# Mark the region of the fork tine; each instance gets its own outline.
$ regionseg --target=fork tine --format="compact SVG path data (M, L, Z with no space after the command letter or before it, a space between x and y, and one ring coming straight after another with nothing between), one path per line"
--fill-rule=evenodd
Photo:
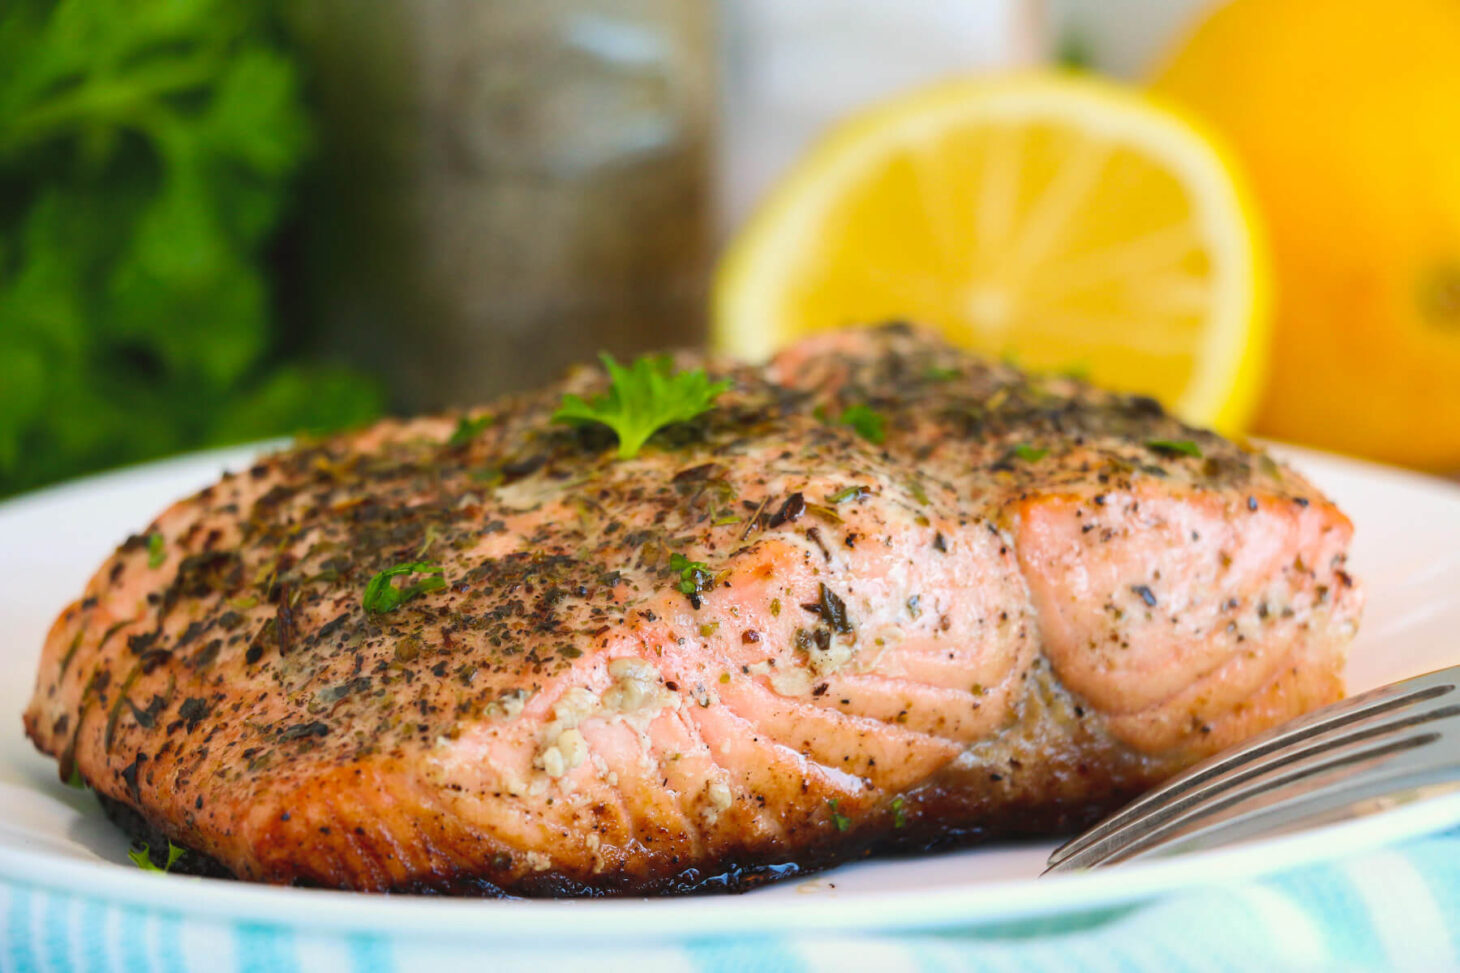
M1126 826L1107 833L1101 843L1114 847L1124 843L1128 830L1137 829L1142 840L1149 835L1164 832L1199 814L1214 801L1231 803L1258 791L1303 778L1324 768L1332 761L1349 759L1337 753L1367 744L1371 745L1365 753L1377 753L1398 743L1382 739L1428 722L1460 715L1460 705L1451 705L1417 711L1407 709L1393 719L1374 724L1336 728L1318 737L1305 739L1300 746L1284 748L1231 768L1227 773L1208 781L1202 786L1180 793Z
M1136 830L1147 832L1187 812L1216 793L1229 791L1251 781L1258 781L1285 767L1306 767L1320 765L1328 754L1339 749L1378 740L1430 721L1460 715L1460 706L1449 693L1431 691L1404 698L1403 705L1373 708L1349 722L1330 725L1320 731L1280 736L1281 745L1244 750L1240 759L1215 761L1192 777L1179 779L1097 826L1051 856L1050 865L1057 865L1095 842L1118 844L1125 832Z
M1366 726L1400 709L1432 703L1454 692L1460 667L1453 667L1383 687L1319 710L1253 738L1243 744L1199 764L1142 797L1057 849L1049 858L1051 868L1096 842L1101 842L1189 792L1203 791L1238 766L1275 754L1304 741L1364 730Z
M1157 853L1166 855L1262 835L1292 830L1377 809L1374 799L1404 794L1428 796L1460 790L1460 764L1455 761L1453 736L1448 749L1435 746L1446 734L1419 731L1336 755L1329 754L1323 762L1286 770L1251 787L1218 791L1185 815L1131 835L1120 835L1089 847L1048 870L1063 871L1112 864Z

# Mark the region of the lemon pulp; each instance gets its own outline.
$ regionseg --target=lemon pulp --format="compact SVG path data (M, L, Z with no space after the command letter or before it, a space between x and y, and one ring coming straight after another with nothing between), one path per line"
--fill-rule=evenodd
M872 109L837 129L794 170L733 242L717 274L714 341L722 350L760 359L794 337L828 328L900 318L931 326L958 344L994 355L1012 355L1028 368L1078 371L1109 387L1155 395L1188 421L1234 431L1246 423L1258 387L1264 350L1265 273L1255 221L1239 181L1219 149L1187 120L1141 95L1113 85L1064 75L941 84Z

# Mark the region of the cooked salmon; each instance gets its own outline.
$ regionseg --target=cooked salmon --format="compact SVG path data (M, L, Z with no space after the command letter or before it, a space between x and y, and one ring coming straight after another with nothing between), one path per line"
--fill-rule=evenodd
M701 417L663 429L638 456L622 460L606 427L551 422L563 394L602 391L607 376L585 367L551 388L463 414L391 422L281 451L171 507L117 549L50 630L24 726L32 740L132 826L190 849L182 862L251 880L350 889L520 895L646 894L742 887L873 853L1072 830L1199 758L1341 695L1344 654L1363 601L1344 564L1352 525L1311 483L1258 449L1181 425L1153 401L984 362L906 326L815 335L763 367L703 363L732 384Z

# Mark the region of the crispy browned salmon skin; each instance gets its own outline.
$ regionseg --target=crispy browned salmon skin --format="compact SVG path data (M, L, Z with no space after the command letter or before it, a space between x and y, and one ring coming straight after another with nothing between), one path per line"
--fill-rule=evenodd
M607 428L554 425L550 416L564 392L601 392L607 378L584 368L556 387L460 416L393 422L275 454L173 506L116 551L51 629L24 724L31 738L123 815L244 879L356 889L531 895L665 892L746 885L878 851L1071 829L1202 756L1341 695L1341 668L1362 600L1344 565L1351 523L1305 479L1260 451L1178 424L1151 401L989 364L901 326L816 335L761 369L708 363L734 386L701 418L663 430L637 458L620 460ZM438 564L442 574L402 574L393 583L429 587L388 611L366 611L361 598L376 573L406 563Z

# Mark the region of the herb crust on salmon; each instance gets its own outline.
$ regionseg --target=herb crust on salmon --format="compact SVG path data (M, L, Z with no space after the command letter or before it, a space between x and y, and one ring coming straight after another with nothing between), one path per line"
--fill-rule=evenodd
M1153 401L986 362L904 326L816 334L759 368L687 356L647 366L665 391L634 400L631 369L579 369L556 386L462 414L397 421L287 449L174 505L118 548L50 630L24 726L34 742L155 846L189 848L179 865L253 880L348 889L519 895L649 894L740 887L870 854L1073 830L1203 756L1342 695L1341 668L1363 601L1344 564L1352 525L1311 483L1257 449L1180 425ZM633 410L670 393L681 397L666 425Z

